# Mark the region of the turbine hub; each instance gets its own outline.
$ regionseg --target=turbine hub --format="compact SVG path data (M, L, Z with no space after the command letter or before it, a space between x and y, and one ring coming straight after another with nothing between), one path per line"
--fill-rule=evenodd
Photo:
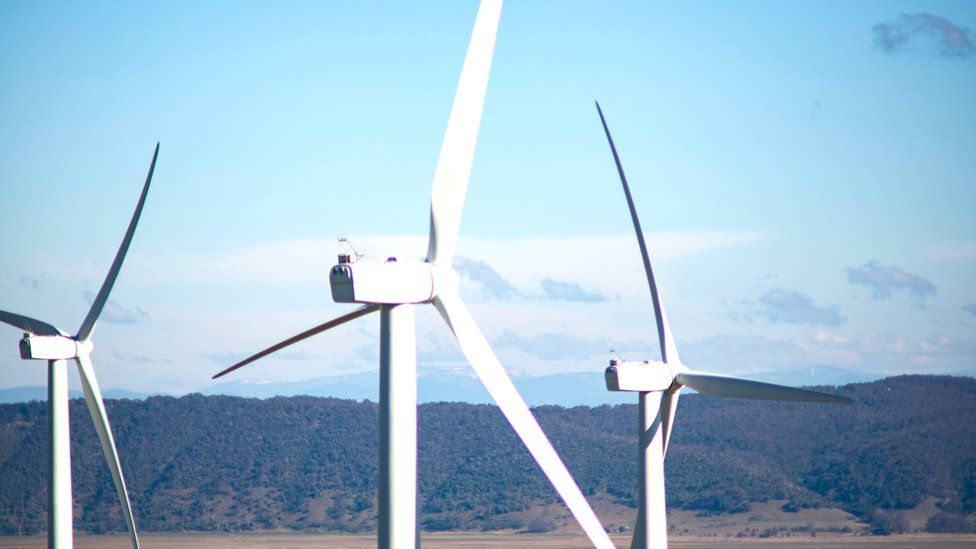
M440 294L457 293L460 286L460 278L457 272L450 266L443 266L433 263L427 263L430 269L434 283L434 290L432 298Z

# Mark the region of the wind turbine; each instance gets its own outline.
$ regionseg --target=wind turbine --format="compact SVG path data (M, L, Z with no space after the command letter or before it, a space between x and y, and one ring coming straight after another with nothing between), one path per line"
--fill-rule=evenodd
M667 548L667 535L664 476L664 459L672 429L681 388L688 386L703 395L749 399L841 404L851 403L850 399L834 395L740 378L691 370L681 363L651 266L650 257L630 190L615 146L601 108L597 102L596 107L613 155L635 230L652 298L662 361L634 361L612 360L605 372L607 390L637 392L639 396L639 500L638 513L631 548Z
M133 236L147 196L159 149L157 142L148 173L133 215L110 269L77 334L73 336L50 324L33 318L0 310L0 321L19 328L25 332L19 343L21 359L48 360L49 452L48 519L48 534L49 548L69 549L73 546L72 531L72 503L67 368L67 360L74 359L77 365L85 399L113 479L133 547L138 549L139 541L125 482L106 411L90 356L94 346L91 338L98 318L104 307L120 270Z
M595 546L603 548L614 547L577 485L511 381L458 293L459 277L452 265L489 75L502 0L481 1L435 171L431 199L428 250L424 261L390 259L385 262L357 261L357 255L342 254L330 273L331 294L336 303L359 303L361 307L279 343L214 375L215 379L268 354L359 317L380 311L380 429L378 546L405 548L419 545L419 533L416 527L416 418L417 394L415 318L414 304L433 304L454 334L461 349L485 387Z

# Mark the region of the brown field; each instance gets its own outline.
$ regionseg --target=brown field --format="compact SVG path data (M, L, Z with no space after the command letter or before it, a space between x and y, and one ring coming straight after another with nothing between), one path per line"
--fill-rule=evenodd
M976 535L935 535L919 533L882 537L855 535L867 526L848 513L838 509L805 509L792 513L781 511L783 501L771 501L753 505L749 512L702 517L693 512L677 510L670 513L668 519L671 529L671 547L678 549L701 549L719 546L735 549L800 549L842 546L853 549L976 549ZM148 533L140 536L143 548L205 549L308 549L315 547L362 549L377 547L375 535L353 534L251 533L229 534L200 533L168 534ZM591 547L564 507L554 504L535 509L521 517L524 521L540 515L552 519L560 526L555 532L548 534L519 534L512 531L495 533L467 532L422 534L423 547L471 549L514 547L521 549L565 549ZM75 546L80 549L128 549L130 545L127 535L117 533L109 535L76 535ZM594 504L605 524L613 528L633 523L635 510L599 499ZM0 537L0 548L46 548L46 536ZM934 500L927 500L907 513L913 529L921 529L928 517L937 512ZM629 548L630 532L610 535L617 547ZM760 538L756 536L774 529L776 537Z
M698 539L678 537L671 541L670 546L675 548L694 549L722 546L737 549L789 549L822 548L842 545L851 549L953 549L976 548L976 536L901 535L884 538L872 537L839 536L798 539L741 540L733 538ZM283 534L217 535L209 534L148 534L140 537L144 548L217 549L231 548L250 549L309 549L315 547L362 549L375 547L375 537L364 535L317 535ZM572 535L461 534L437 534L423 536L422 544L426 547L472 549L509 547L569 549L590 547L583 537ZM127 536L115 534L103 536L80 535L75 538L75 546L82 549L124 549L130 546ZM25 537L0 537L0 548L41 548L46 546L46 538L42 536ZM628 536L613 536L617 547L628 547L630 540Z

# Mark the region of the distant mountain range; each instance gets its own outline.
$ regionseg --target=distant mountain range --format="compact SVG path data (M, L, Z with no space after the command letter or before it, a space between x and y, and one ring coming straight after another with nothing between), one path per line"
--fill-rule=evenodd
M0 403L7 403L26 402L36 400L47 400L47 388L44 386L24 386L14 388L0 389ZM161 395L164 393L149 394L130 391L122 389L111 389L103 392L103 397L107 399L144 399L150 396ZM84 397L82 391L78 390L69 391L69 396L71 399Z
M300 395L374 401L378 400L378 371L374 370L350 375L321 377L298 382L263 382L250 380L234 381L216 385L201 392L206 395L224 395L266 398L276 396L295 396ZM564 406L614 404L631 402L632 398L627 395L607 392L602 373L578 372L535 377L529 377L515 371L509 371L510 376L528 404L532 406L555 404ZM492 400L471 368L420 368L418 372L418 399L420 403L439 402L462 402L474 404L490 404Z
M884 375L821 365L797 369L785 369L749 374L747 377L761 381L792 386L839 386L854 383L865 383L884 378Z
M378 371L372 370L352 374L328 376L293 382L245 379L219 383L200 391L203 395L222 395L264 399L277 396L309 396L378 401ZM531 377L514 370L508 370L515 384L530 406L550 405L571 406L633 403L634 399L630 394L608 392L605 388L602 372L577 372ZM448 368L421 367L418 371L418 399L420 403L439 402L491 403L491 399L472 370L466 367ZM751 379L792 386L838 386L854 383L864 383L882 379L884 375L827 366L811 366L798 369L786 369L747 374ZM0 389L0 403L22 402L46 399L46 388L41 386ZM143 399L154 395L115 389L105 391L104 398L123 399ZM959 376L976 377L976 369L953 373ZM81 391L71 391L71 398L82 397Z

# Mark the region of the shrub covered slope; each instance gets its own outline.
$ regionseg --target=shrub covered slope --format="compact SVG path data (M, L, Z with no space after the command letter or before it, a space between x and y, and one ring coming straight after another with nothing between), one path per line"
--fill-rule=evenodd
M928 497L939 497L948 511L970 513L976 506L976 379L935 376L904 376L836 389L856 402L847 406L738 401L689 395L682 398L667 464L668 506L715 514L747 510L752 502L786 498L788 508L831 505L867 518L877 509L908 509ZM145 531L278 529L358 531L374 529L377 468L377 407L374 403L311 397L257 399L193 395L108 401L108 408L140 527ZM518 527L511 514L557 500L557 496L494 406L438 402L420 406L419 469L421 520L427 529ZM600 496L628 506L636 506L636 406L540 407L534 412L587 496ZM46 516L46 403L0 404L0 534L44 531ZM95 532L124 529L112 483L82 400L71 402L73 479L76 529Z

